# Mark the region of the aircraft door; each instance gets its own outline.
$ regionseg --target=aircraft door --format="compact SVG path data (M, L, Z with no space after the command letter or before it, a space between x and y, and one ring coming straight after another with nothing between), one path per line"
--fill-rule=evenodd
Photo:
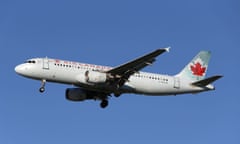
M49 61L47 57L45 58L43 58L43 69L44 69L48 70L49 68Z
M180 87L180 79L178 77L174 77L174 88L179 89Z

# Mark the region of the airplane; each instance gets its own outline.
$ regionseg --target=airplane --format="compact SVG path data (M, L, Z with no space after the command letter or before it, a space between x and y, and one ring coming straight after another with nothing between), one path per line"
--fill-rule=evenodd
M69 84L75 87L65 89L65 96L67 100L73 101L96 100L100 100L100 107L103 108L107 107L109 103L108 100L112 94L117 97L123 94L130 93L155 96L162 96L184 94L192 93L193 94L211 90L216 90L212 83L222 77L221 75L217 75L206 78L205 77L211 53L208 51L201 51L177 74L173 76L139 71L147 66L151 65L156 61L156 57L166 52L169 52L169 47L167 48L160 48L138 58L124 64L114 67L90 64L50 58L47 57L43 58L33 58L29 59L23 63L16 66L15 69L16 73L25 77L41 81L41 86L39 90L42 94L45 90L45 86L46 82L52 82L56 83Z

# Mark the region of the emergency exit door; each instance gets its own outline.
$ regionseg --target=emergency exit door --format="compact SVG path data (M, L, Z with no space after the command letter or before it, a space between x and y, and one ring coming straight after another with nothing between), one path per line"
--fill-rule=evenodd
M178 77L174 77L174 88L175 88L179 89L180 87L180 79Z

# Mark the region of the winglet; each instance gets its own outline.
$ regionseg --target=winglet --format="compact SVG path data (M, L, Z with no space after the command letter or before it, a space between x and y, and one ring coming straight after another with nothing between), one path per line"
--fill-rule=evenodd
M168 48L164 48L166 52L169 52L171 47L166 47Z

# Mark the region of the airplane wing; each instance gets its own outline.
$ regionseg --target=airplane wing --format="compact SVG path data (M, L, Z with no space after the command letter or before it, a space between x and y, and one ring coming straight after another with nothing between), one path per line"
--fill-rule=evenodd
M150 53L138 58L134 60L116 67L106 72L108 73L115 77L116 80L119 86L122 86L128 79L131 75L137 72L147 66L152 64L156 59L155 58L161 54L167 51L168 52L170 48L165 48L161 49L158 49Z

